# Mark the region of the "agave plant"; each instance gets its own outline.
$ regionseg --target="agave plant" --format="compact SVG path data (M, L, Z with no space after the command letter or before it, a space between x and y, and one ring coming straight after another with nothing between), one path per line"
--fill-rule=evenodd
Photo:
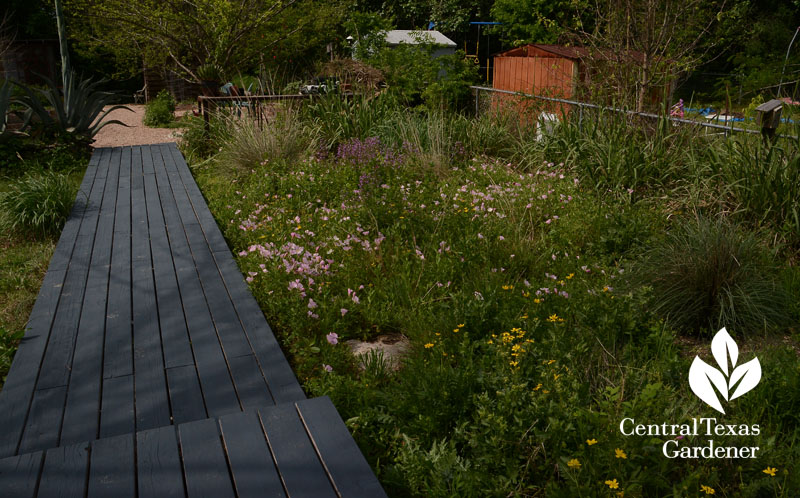
M13 100L11 97L12 85L7 79L0 87L0 143L20 133L10 130L7 125L8 123L8 115L12 113L10 108ZM23 129L26 127L23 124Z
M104 111L104 107L112 103L116 97L113 93L101 91L96 89L105 80L93 81L89 79L79 79L73 70L66 74L63 96L52 80L45 78L48 88L44 90L35 89L43 95L47 102L55 110L55 117L51 116L48 110L37 97L33 90L23 85L19 85L26 94L20 101L29 108L26 115L29 120L32 115L36 115L46 128L53 129L59 133L68 133L92 138L105 126L109 124L116 124L128 126L118 120L104 120L109 113L117 109L133 110L123 105L116 105Z

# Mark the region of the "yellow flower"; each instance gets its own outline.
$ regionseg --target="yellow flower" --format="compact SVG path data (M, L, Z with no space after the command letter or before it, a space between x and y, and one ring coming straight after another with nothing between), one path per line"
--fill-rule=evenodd
M777 469L775 468L770 468L769 466L761 472L769 475L773 477L776 475Z
M533 391L537 391L541 389L542 388L542 384L540 382L534 389L533 387Z
M434 345L433 343L427 343L423 346L427 349L429 349L435 346Z
M465 325L463 322L462 324L457 324L459 325L456 327L461 328L465 327Z
M514 286L512 285L503 285L502 288L504 290L513 290Z
M591 439L587 439L586 441L587 445L591 446L592 445L597 444L597 440L593 438Z
M567 466L571 468L580 468L581 466L581 464L578 459L572 459L568 461Z
M456 328L452 330L454 331L452 332L459 332L460 329Z
M715 490L709 486L701 485L701 491L703 492L707 495L711 495L715 494Z
M612 480L606 480L605 483L610 489L618 489L619 485L619 484L616 478Z
M627 456L623 449L616 448L615 450L615 454L616 458L628 459L627 458Z
M534 301L534 303L539 304L542 302L542 299L538 298L535 298Z
M573 278L574 277L574 273L570 273L566 278L568 280Z
M559 318L557 314L552 314L554 315L550 315L547 320L550 322L554 323L558 321L559 319Z
M513 361L509 362L509 365L513 366L511 367L516 367L518 365L518 361Z

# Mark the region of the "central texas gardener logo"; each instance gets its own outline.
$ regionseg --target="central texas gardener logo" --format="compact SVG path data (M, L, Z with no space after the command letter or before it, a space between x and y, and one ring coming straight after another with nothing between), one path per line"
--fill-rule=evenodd
M758 359L754 358L748 362L737 366L738 354L738 345L723 327L717 333L712 340L711 349L714 358L720 368L718 369L708 364L696 356L690 368L689 375L689 384L693 392L703 401L716 410L724 414L725 412L716 391L720 394L725 401L730 401L743 395L754 388L759 382L761 378L761 366Z

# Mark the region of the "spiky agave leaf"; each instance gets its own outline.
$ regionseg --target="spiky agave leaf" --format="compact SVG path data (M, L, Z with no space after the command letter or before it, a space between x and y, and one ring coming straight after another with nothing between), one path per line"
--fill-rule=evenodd
M20 84L27 95L23 102L33 114L37 115L47 127L55 128L59 132L71 133L92 138L101 128L100 123L111 110L120 109L132 110L124 105L117 105L103 113L103 108L111 103L117 97L112 93L95 90L106 80L93 81L89 79L79 79L72 70L65 79L66 84L63 97L53 81L46 77L42 77L47 85L47 90L36 90L42 94L55 111L57 119L53 120L49 113L30 89ZM111 124L119 124L127 126L115 119Z

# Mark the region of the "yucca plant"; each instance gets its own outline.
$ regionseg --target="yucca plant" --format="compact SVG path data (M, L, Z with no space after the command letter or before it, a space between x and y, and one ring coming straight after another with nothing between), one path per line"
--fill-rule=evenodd
M98 91L97 87L102 84L104 80L79 79L73 70L66 74L63 96L52 80L44 78L48 88L44 90L33 90L23 85L19 85L26 95L20 101L29 108L27 115L28 120L34 114L45 127L59 133L67 133L82 136L91 139L105 126L111 124L127 125L118 120L104 120L109 113L117 109L132 110L125 105L116 105L104 111L104 107L111 104L117 97L111 92ZM55 112L55 119L50 113L33 92L40 92Z

